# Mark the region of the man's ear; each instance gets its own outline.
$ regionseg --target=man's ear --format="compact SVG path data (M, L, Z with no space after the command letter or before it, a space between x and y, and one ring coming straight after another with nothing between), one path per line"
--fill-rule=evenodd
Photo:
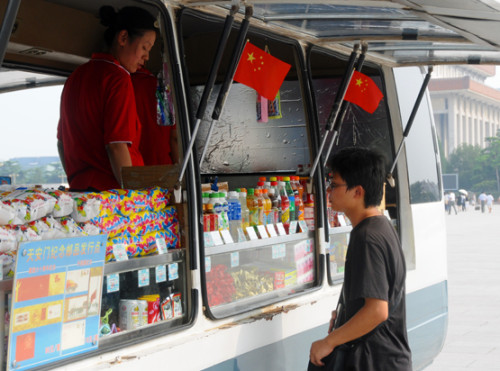
M358 185L354 187L354 191L355 191L354 195L355 197L359 197L364 200L364 196L365 192L364 188L360 185Z

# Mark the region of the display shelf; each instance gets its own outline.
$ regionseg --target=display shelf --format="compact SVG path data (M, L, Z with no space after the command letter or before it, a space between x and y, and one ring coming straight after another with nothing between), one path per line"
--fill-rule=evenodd
M136 270L138 269L154 267L159 265L183 261L185 256L185 249L174 249L167 252L169 253L147 256L139 258L135 258L124 261L116 262L112 262L105 264L104 269L104 274L107 275L117 273L121 273Z
M227 253L255 248L264 247L277 244L284 243L299 241L307 239L314 239L314 231L308 231L308 232L292 234L290 235L273 237L262 239L233 243L210 247L205 248L205 256L210 256L220 254Z
M352 231L352 226L348 225L350 226L331 227L329 229L329 235L342 233L347 233Z

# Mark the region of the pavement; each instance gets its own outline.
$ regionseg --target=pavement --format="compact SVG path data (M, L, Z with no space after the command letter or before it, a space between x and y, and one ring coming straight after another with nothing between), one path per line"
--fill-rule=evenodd
M447 336L442 350L434 361L425 371L485 371L500 370L500 205L494 205L492 213L476 211L472 208L465 212L459 212L456 216L452 210L451 215L446 214L447 232L449 318Z

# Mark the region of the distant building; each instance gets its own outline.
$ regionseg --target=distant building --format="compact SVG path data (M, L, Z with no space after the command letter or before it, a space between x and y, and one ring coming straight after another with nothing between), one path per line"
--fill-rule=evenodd
M435 66L429 85L429 89L433 108L437 134L442 144L444 154L447 158L460 144L478 145L485 148L485 138L495 136L500 127L500 91L485 85L484 82L487 78L495 75L495 66L449 65L451 66Z

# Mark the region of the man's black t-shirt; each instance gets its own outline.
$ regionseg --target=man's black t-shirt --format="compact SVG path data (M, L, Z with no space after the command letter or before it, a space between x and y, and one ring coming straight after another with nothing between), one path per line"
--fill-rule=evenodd
M388 301L390 310L389 318L368 334L358 340L348 361L348 369L367 371L383 370L400 371L407 371L412 369L411 362L411 354L407 339L406 322L405 287L406 269L404 257L399 239L394 229L385 216L375 216L364 219L351 232L345 267L344 291L346 316L349 320L364 304L364 298L373 298ZM395 308L390 307L396 304Z

